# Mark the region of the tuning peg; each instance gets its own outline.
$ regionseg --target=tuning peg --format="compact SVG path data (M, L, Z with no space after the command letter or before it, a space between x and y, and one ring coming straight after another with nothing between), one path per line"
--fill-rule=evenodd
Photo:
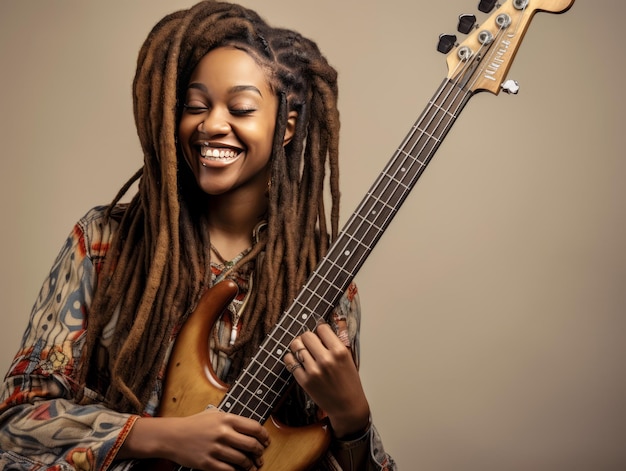
M510 79L502 83L501 86L502 91L503 91L508 94L515 95L519 92L520 87L518 82L514 80Z
M497 2L497 0L480 0L478 7L479 11L486 13L489 13L495 6Z
M440 34L437 48L438 52L446 54L452 50L456 43L457 39L456 35Z
M467 34L473 29L476 22L476 16L471 14L464 14L459 16L459 22L457 28L460 33Z

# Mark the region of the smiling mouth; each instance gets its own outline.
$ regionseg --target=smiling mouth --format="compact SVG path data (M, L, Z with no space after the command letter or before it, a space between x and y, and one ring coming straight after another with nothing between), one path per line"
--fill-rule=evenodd
M236 160L240 153L239 151L228 148L217 148L202 144L199 148L202 159L214 162L227 163Z

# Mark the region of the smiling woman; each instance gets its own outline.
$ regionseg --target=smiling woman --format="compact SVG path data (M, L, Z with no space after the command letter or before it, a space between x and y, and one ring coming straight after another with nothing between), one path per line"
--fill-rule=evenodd
M378 432L400 469L449 471L520 470L606 471L626 468L623 359L626 355L626 299L624 295L626 222L624 215L626 161L623 157L623 124L626 120L626 94L620 93L622 43L618 36L626 10L626 2L578 2L564 15L536 14L509 75L521 85L518 96L480 94L472 99L419 183L361 271L357 280L362 307L360 375ZM150 0L91 2L68 0L61 2L0 2L0 110L0 144L4 165L0 173L0 217L4 224L0 239L2 319L0 358L6 373L18 349L37 292L72 224L90 207L110 202L114 194L142 163L129 90L141 45L154 23L174 9L192 6L194 0ZM438 34L454 32L460 44L467 36L454 31L460 13L475 13L479 27L489 17L468 0L367 2L269 0L241 0L274 23L291 26L316 41L340 74L342 220L346 220L446 75L446 58L435 50ZM227 254L228 247L215 244L210 263L230 267L249 252ZM51 353L41 371L62 368L73 355L67 343ZM70 324L82 322L81 304L64 303ZM240 342L249 332L226 325L221 332L227 346L232 335ZM182 114L188 76L171 108ZM196 251L195 239L182 238L183 250ZM553 4L548 0L530 0L530 6ZM303 370L289 357L289 369ZM277 210L292 211L279 200ZM310 359L303 350L297 354L306 362ZM134 187L122 200L131 201Z
M256 226L265 212L266 199L257 197L267 189L270 177L270 159L278 109L278 98L272 90L262 67L246 52L232 47L213 50L200 61L191 78L187 91L178 136L181 148L200 188L208 195L219 198L223 211L237 213L236 207L258 207L252 218ZM295 119L288 126L284 139L288 140L293 135ZM250 237L253 231L251 226L246 232Z
M108 205L95 207L76 223L42 288L21 345L0 392L0 450L0 467L25 470L42 468L123 469L146 466L145 459L160 459L160 466L210 470L257 469L390 470L396 468L371 420L369 404L358 374L360 302L354 285L328 307L306 313L315 323L287 329L288 336L269 335L339 231L337 75L315 43L294 31L270 27L253 11L234 4L208 0L165 16L152 30L139 53L133 91L136 124L145 162ZM119 202L137 180L138 190L127 204ZM325 214L325 192L331 199L330 215ZM316 430L298 440L295 430ZM293 428L286 434L277 420ZM234 386L224 399L226 383ZM297 347L299 362L289 352Z

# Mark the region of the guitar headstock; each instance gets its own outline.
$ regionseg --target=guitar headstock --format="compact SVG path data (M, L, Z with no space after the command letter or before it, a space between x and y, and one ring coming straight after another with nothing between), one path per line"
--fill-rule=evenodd
M488 91L497 95L503 88L508 91L514 93L516 84L506 83L506 77L519 47L535 13L539 12L562 13L568 10L573 4L575 0L507 0L498 5L495 1L481 1L479 7L480 11L488 11L495 6L495 10L488 19L477 27L465 27L473 30L464 41L457 45L447 54L448 78L458 81L467 90L475 92ZM461 22L466 18L460 17Z

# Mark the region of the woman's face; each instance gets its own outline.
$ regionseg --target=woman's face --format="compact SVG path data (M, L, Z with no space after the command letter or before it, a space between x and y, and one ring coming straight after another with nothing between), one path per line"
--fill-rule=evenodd
M270 88L264 71L248 53L231 47L221 47L206 54L197 65L188 84L184 108L179 126L178 139L187 162L191 169L200 188L209 195L221 195L231 192L245 192L254 197L265 194L269 177L269 167L278 103L277 98Z

